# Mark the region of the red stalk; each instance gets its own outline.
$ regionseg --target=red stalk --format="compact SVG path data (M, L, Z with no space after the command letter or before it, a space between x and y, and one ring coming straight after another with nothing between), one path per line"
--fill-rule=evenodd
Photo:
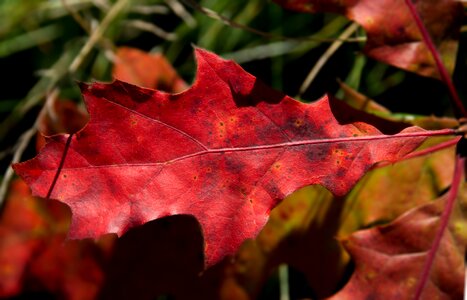
M467 117L467 113L450 77L435 46L414 5L411 0L405 0L406 4L410 11L422 35L423 39L425 43L432 55L435 61L438 70L442 80L448 88L452 105L455 109L456 118Z
M55 175L52 182L50 187L46 196L46 199L50 199L52 193L57 181L62 169L63 169L64 164L67 154L73 135L74 134L70 134L67 139L63 153L61 158L60 163L58 167Z
M453 208L456 201L459 190L461 184L461 180L463 176L465 169L465 158L458 155L456 158L456 162L454 174L452 183L446 199L446 203L445 208L441 216L440 225L430 250L428 253L422 272L421 277L417 285L414 298L412 299L416 300L420 299L423 291L429 279L431 269L433 265L435 258L440 246L442 238L448 225Z

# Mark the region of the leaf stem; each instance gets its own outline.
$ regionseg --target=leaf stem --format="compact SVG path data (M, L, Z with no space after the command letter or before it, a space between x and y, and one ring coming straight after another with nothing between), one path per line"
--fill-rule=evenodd
M67 154L69 148L72 140L73 134L69 134L63 152L60 162L55 175L52 182L50 187L46 196L46 199L50 199L52 193L57 181L62 169L63 169L64 164Z
M424 131L401 133L394 135L376 135L368 136L346 137L329 138L321 139L302 140L285 142L281 143L240 147L218 148L206 148L200 151L188 154L163 162L158 162L153 164L170 164L197 156L218 153L227 153L247 151L257 151L289 147L293 147L317 144L336 143L362 142L376 140L381 140L395 138L426 137L453 135L459 134L459 131L454 129L441 129L443 130Z
M405 0L406 4L410 11L422 35L423 39L425 43L432 55L442 80L448 88L450 96L451 103L455 109L455 113L457 118L463 117L467 117L467 112L460 98L448 72L445 67L440 55L433 42L414 5L411 0Z
M458 155L456 157L456 163L452 183L446 199L446 203L442 214L440 219L440 225L430 250L429 251L422 271L421 278L416 288L415 295L413 299L416 300L420 299L423 291L428 281L430 274L430 272L434 262L437 251L438 252L441 242L441 240L448 225L450 218L459 190L461 182L465 169L465 158Z
M424 137L441 136L450 135L454 135L458 134L458 131L454 129L441 129L443 130L424 131L410 132L404 133L400 133L396 135L371 135L367 136L345 137L328 138L307 140L292 141L281 143L265 145L249 146L245 147L225 148L216 148L207 150L208 153L223 152L235 152L239 151L262 150L266 149L287 147L294 146L298 146L314 144L332 143L353 142L357 142L388 139L395 138Z
M405 156L400 160L398 162L427 155L431 154L438 151L446 149L453 146L457 144L459 140L456 138L445 142L420 150L412 152ZM393 164L390 162L382 162L378 164L373 168L379 168L387 166Z

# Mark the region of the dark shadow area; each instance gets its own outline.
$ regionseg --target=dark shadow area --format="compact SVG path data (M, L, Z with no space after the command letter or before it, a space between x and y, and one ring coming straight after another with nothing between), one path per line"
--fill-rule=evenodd
M203 269L203 240L199 224L193 216L179 215L156 220L131 230L120 238L115 245L113 256L106 271L106 279L100 294L100 299L156 299L161 296L171 299L194 299L194 296L201 294L199 283L200 279L199 275Z
M390 121L371 114L365 113L364 111L358 110L348 105L344 102L336 99L330 95L328 95L329 99L329 103L334 116L341 125L348 124L355 122L364 122L369 124L377 128L384 134L395 134L408 127L412 125L407 123Z
M341 225L340 220L340 216L345 205L345 200L341 198L329 198L330 206L326 213L322 223L311 223L304 232L291 235L280 243L271 256L269 261L269 265L276 266L282 263L288 264L291 278L299 276L301 284L293 288L293 282L289 279L291 286L302 298L321 298L328 297L342 288L348 278L346 265L343 260L342 253L343 249L336 237Z
M290 300L316 299L316 297L309 285L307 281L306 277L303 273L292 267L288 266L287 269L289 296ZM275 272L274 275L269 278L264 285L258 297L258 300L281 300L280 279L277 272Z

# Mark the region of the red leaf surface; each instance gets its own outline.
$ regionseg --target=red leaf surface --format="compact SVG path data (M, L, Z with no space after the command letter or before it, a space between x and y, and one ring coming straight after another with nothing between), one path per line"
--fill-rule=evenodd
M436 201L411 210L386 226L381 226L357 232L343 240L343 244L355 261L356 270L344 289L329 299L335 300L350 299L371 299L375 298L394 299L463 299L464 272L465 272L464 260L467 232L467 223L463 214L466 208L465 195L465 187L459 198L464 198L451 216L449 224L439 243L434 242L441 223L444 217L443 212L447 207L447 200L449 193ZM431 251L435 254L431 270L425 279L422 273ZM419 298L414 296L422 280L426 281Z
M30 191L26 184L20 180L16 180L11 184L9 194L4 208L3 208L0 220L0 297L14 296L21 291L27 267L31 259L43 250L52 238L56 237L60 237L64 238L69 224L69 211L62 205L56 201L47 203L42 202L38 199L31 196Z
M361 25L367 33L367 41L364 51L368 56L394 66L426 76L439 78L439 73L433 58L423 40L420 32L404 0L348 0L344 1L338 0L274 0L280 5L286 8L308 13L325 12L341 14ZM462 24L463 10L459 1L451 0L434 1L430 0L415 1L417 10L443 59L444 64L449 71L453 73L458 45L459 30Z
M425 156L405 160L393 165L374 169L368 172L345 198L337 199L319 185L308 186L295 192L287 197L272 210L268 221L255 240L249 240L240 247L233 264L229 265L223 283L223 288L226 292L239 289L248 292L250 299L256 299L266 280L280 263L285 263L306 275L307 281L317 299L331 296L343 283L345 271L349 269L348 263L351 258L335 237L343 237L363 228L367 228L375 224L387 223L411 209L433 201L451 184L454 170L455 148L451 147ZM422 146L429 146L435 139L431 139Z
M82 84L82 92L92 119L83 130L71 136L53 136L35 159L14 165L16 172L22 176L36 195L57 199L71 206L73 217L69 235L73 238L94 237L110 232L121 235L130 228L164 216L182 214L193 214L202 225L206 246L206 263L211 266L225 255L233 253L244 239L254 237L266 222L270 211L280 200L301 186L320 183L336 195L344 195L372 165L380 161L395 161L412 151L428 136L448 133L452 131L429 132L416 127L410 127L395 135L386 135L372 125L356 120L355 115L377 124L380 119L360 114L348 107L331 101L326 97L312 104L304 104L267 87L232 61L226 61L209 52L197 48L198 76L192 88L182 93L173 95L116 81L111 84L95 83L91 85ZM333 115L342 115L348 124L340 124Z
M11 185L10 192L0 219L0 297L7 297L30 292L47 292L60 298L73 299L94 299L103 281L103 267L106 254L113 243L112 237L102 240L100 246L91 240L83 240L65 241L67 231L69 227L71 217L68 207L56 201L46 201L31 196L30 190L22 180L15 180Z
M82 300L87 299L95 299L104 281L104 269L115 240L114 236L109 235L101 238L97 243L91 239L77 240L70 240L58 239L52 240L48 246L35 256L33 260L29 262L28 275L28 279L32 278L45 290L59 297L57 298Z
M187 87L186 83L178 75L172 66L162 54L158 53L150 54L135 48L125 47L120 47L117 51L117 56L112 73L115 79L123 81L144 87L156 89L169 92L180 92L186 89Z

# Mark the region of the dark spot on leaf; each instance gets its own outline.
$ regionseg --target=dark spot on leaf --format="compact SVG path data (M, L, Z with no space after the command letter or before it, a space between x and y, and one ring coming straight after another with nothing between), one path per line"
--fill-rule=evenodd
M271 181L267 183L265 187L266 192L269 194L272 199L283 199L285 195L283 194L275 182Z
M295 127L299 127L303 125L304 124L303 120L297 119L296 119L294 123Z
M400 35L405 35L405 28L401 26L400 26L398 27L397 28L397 34Z
M231 172L237 174L241 174L243 171L245 167L245 164L239 160L230 157L226 157L225 161L225 165L229 172Z
M284 208L279 212L279 216L281 220L286 220L290 218L292 212L290 208L286 207L282 207Z
M336 176L339 177L344 177L346 173L347 169L346 171L346 168L339 168L336 173Z
M247 191L246 188L242 187L241 189L240 187L240 191L243 196L246 196L247 195Z

